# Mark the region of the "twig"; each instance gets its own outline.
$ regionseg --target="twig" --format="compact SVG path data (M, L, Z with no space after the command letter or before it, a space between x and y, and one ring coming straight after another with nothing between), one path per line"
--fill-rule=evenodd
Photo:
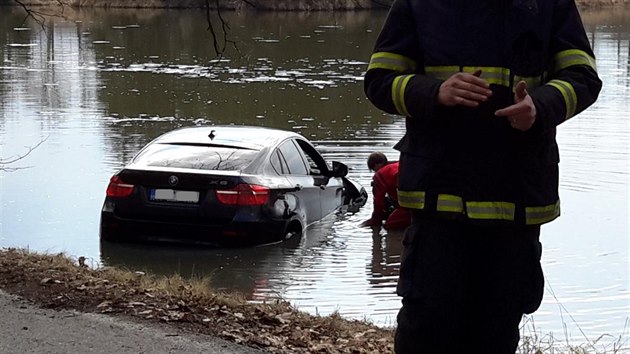
M387 4L380 1L373 0L369 0L373 3L381 7L386 8L390 8L391 6L391 4Z
M221 55L222 51L219 50L218 45L217 37L212 22L210 10L210 0L205 0L206 6L206 16L208 25L208 29L211 33L212 37L214 50L217 55Z
M240 0L243 2L249 5L254 8L256 8L256 5L250 1L246 0Z
M228 22L223 18L220 8L219 4L219 0L214 0L216 1L217 13L222 25L223 32L223 36L224 44L223 49L224 51L227 44L227 43L231 43L236 51L239 52L236 42L228 39L228 33L230 29Z
M48 139L48 135L35 145L34 146L26 147L28 150L24 155L18 155L15 157L4 160L0 157L0 171L11 172L21 169L28 168L26 167L6 167L7 165L12 164L25 158L37 148L45 141Z
M547 287L550 292L556 301L557 305L561 308L561 317L563 318L562 311L566 312L572 321L576 326L591 348L595 349L594 343L590 340L580 326L575 319L562 303L560 302L548 281L547 282ZM563 319L563 324L565 328L565 338L568 342L568 337L566 328L566 324Z

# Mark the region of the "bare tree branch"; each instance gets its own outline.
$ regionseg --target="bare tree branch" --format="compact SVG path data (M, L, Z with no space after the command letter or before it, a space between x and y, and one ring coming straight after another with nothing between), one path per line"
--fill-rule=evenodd
M211 14L210 4L210 0L205 0L206 6L206 17L208 25L208 30L211 32L213 41L213 45L215 52L217 55L221 55L222 51L219 50L218 43L216 35L212 21Z
M369 0L373 3L380 7L385 8L390 8L391 6L391 0L390 3L385 3L380 1L374 0Z
M19 0L14 0L26 13L26 17L24 18L23 23L29 18L33 18L36 22L43 26L43 24L45 21L43 14L33 10L21 1Z
M34 10L33 7L26 4L21 0L13 0L16 4L22 8L26 14L26 15L22 22L24 24L30 17L40 26L42 31L46 34L45 22L46 24L46 17L57 17L61 18L66 19L64 12L66 7L69 6L64 0L55 0L59 7L59 12L49 12L37 10Z
M227 21L222 14L220 5L219 0L215 0L214 3L216 11L221 27L222 36L221 37L222 41L220 44L219 38L212 19L212 14L210 0L205 0L206 18L208 25L208 29L211 33L212 37L212 41L213 47L217 56L221 58L225 52L227 45L231 44L236 51L239 51L235 41L229 39L229 32L230 28ZM255 7L256 6L245 0L241 0L251 5Z
M48 136L33 146L27 147L27 152L21 155L17 155L17 156L6 159L0 158L0 171L11 172L22 169L28 168L30 167L8 167L7 165L12 164L24 159L47 140Z
M228 32L230 29L228 22L224 19L220 10L219 4L219 0L216 0L217 12L219 18L222 24L222 28L224 36L223 37L224 41L224 45L223 49L225 50L225 46L229 43L232 44L233 47L238 53L239 51L235 41L231 40L228 39ZM241 0L247 3L250 3L245 0Z

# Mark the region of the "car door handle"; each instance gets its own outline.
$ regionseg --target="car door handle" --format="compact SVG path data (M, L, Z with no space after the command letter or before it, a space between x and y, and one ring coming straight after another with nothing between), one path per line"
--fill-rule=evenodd
M321 185L318 187L322 190L325 190L326 188L326 186L325 185Z
M303 188L303 186L299 184L296 184L295 187L295 191L301 191Z

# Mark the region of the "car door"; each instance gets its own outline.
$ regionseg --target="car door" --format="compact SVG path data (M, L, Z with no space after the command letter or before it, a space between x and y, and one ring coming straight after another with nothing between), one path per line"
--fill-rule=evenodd
M330 177L330 168L323 157L311 144L304 140L296 139L297 144L306 160L309 168L309 173L314 179L314 184L320 188L320 204L322 217L334 212L342 204L343 188L343 181L339 178Z
M296 144L293 139L289 139L280 144L277 151L280 157L284 162L289 171L283 171L284 176L288 179L291 186L295 187L294 195L298 198L300 208L305 209L306 219L306 223L309 224L322 218L320 199L320 187L316 183L314 177L310 175L303 155Z

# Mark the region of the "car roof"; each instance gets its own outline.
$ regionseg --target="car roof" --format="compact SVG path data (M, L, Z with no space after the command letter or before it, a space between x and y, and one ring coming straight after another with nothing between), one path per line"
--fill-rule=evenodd
M213 146L224 146L256 150L260 150L265 147L275 145L287 138L303 137L295 132L270 128L255 126L216 125L214 126L203 126L187 127L174 130L164 134L155 139L154 143L169 144L189 144Z

